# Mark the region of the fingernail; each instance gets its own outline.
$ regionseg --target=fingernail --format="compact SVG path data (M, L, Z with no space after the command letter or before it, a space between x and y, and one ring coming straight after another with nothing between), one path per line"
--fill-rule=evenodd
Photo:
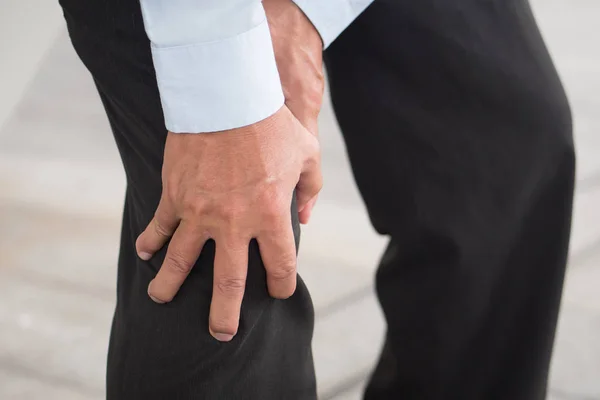
M151 299L153 301L156 303L160 304L164 304L165 302L160 300L156 298L150 294L150 285L152 284L152 280L148 286L148 292L147 290L148 295Z
M165 302L160 300L156 298L151 295L148 296L152 299L151 300L158 304L165 304Z
M228 342L232 340L234 336L235 335L228 334L218 333L214 333L212 334L214 338L221 342Z
M152 254L145 252L139 252L138 255L142 260L147 261L151 259L152 258Z

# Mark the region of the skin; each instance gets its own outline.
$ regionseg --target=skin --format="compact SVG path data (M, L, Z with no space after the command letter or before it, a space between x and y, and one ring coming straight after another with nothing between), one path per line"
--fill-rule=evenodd
M322 55L323 51L323 43L319 34L314 26L302 11L290 0L262 0L269 24L276 60L285 98L285 104L301 123L314 135L318 138L318 117L322 104L324 89L324 80ZM303 207L299 207L299 219L301 224L307 224L314 206L317 200L317 194Z
M317 119L322 100L324 83L322 68L322 41L314 27L298 7L290 0L264 0L286 104L271 117L250 126L208 134L168 133L162 170L163 193L154 217L135 244L140 259L148 260L171 239L164 262L148 289L149 296L157 303L165 303L172 300L190 272L207 240L214 239L216 243L213 291L209 320L210 333L219 341L230 341L237 332L246 279L249 241L257 239L265 266L269 292L274 298L283 299L290 297L296 289L296 254L289 209L295 188L300 222L307 223L321 187L320 152L317 136Z

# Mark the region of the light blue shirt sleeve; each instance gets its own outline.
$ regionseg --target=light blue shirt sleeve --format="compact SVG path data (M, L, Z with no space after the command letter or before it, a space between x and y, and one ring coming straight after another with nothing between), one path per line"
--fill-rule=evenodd
M266 17L260 0L140 0L145 28L150 41L155 71L167 130L178 133L197 133L221 131L249 125L273 115L285 102L278 73ZM332 42L372 0L295 0L298 5L317 28L326 47Z
M367 8L374 0L293 0L311 21L321 36L325 49L349 26L351 22Z

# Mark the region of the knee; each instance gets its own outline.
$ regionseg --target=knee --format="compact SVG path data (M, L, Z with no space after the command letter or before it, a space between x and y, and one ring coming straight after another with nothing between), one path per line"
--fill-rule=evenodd
M552 148L558 164L562 167L574 172L576 155L573 132L573 118L572 111L565 93L561 89L560 93L554 95L547 104L547 109L544 115L546 122L547 130L549 133L547 140L553 144Z
M544 83L539 82L534 86L529 86L527 92L522 92L523 96L521 104L523 107L520 112L521 120L516 129L519 135L529 136L532 141L523 141L524 145L529 147L532 156L537 155L530 160L532 165L545 170L540 172L546 173L558 164L562 166L574 165L575 157L575 149L573 137L573 115L568 99L557 77L554 79L544 79Z
M556 95L548 109L546 114L556 135L563 147L563 150L570 154L574 154L573 131L573 117L571 108L565 93L561 91L562 92Z

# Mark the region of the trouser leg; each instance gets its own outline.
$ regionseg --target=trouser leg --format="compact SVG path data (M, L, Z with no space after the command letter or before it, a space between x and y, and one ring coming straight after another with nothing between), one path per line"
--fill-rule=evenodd
M268 294L264 267L254 240L249 247L249 271L238 333L231 343L219 343L208 332L208 313L212 293L214 241L207 244L188 278L172 303L161 305L153 303L147 295L147 286L160 267L165 254L164 248L149 263L136 257L134 242L152 218L161 194L161 167L166 134L148 41L144 32L137 0L62 0L74 47L94 78L109 119L127 175L127 187L118 270L117 301L108 354L107 396L108 400L189 400L247 400L316 399L316 389L311 348L314 316L312 303L305 284L299 278L296 292L288 301L273 300ZM293 225L297 241L299 234L297 215L292 204Z
M569 105L526 1L376 0L326 52L331 94L357 182L375 228L391 238L376 275L377 292L388 326L381 357L367 388L365 399L543 400L544 396L568 249L574 179L574 156Z

